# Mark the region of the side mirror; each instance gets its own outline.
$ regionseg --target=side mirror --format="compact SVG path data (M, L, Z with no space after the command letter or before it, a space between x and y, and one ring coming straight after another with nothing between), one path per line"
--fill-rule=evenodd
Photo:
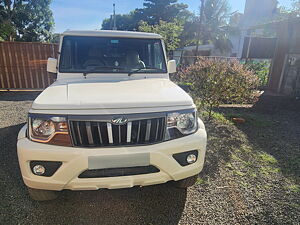
M169 60L168 63L168 73L175 73L176 71L176 61L174 60Z
M53 58L48 58L47 65L47 72L54 73L56 74L57 72L57 59Z

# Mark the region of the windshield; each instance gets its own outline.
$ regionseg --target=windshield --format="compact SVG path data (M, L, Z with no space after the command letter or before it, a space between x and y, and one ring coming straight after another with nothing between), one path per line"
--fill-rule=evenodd
M90 37L70 36L66 36L63 40L61 55L60 60L59 71L65 73L76 72L89 73L87 72L102 73L109 73L107 72L120 73L132 72L141 73L167 73L164 57L161 40L157 39L118 38L108 37Z

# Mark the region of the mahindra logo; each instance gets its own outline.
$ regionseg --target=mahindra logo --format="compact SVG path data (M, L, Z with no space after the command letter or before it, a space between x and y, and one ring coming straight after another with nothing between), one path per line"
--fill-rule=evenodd
M124 117L116 117L118 118L113 118L111 121L112 124L117 125L123 125L127 123L128 121L128 119Z

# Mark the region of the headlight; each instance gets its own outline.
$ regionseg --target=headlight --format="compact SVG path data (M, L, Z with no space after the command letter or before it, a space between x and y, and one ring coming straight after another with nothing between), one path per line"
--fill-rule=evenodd
M169 113L167 115L167 127L166 131L165 140L168 140L181 137L196 132L197 128L198 128L197 123L197 119L196 110L186 110L184 111L175 112Z
M34 119L32 121L32 136L35 137L48 140L46 139L50 138L49 137L55 133L55 125L52 120Z
M28 132L29 138L33 141L58 145L67 146L71 146L71 142L68 129L67 118L65 117L61 117L45 115L37 114L30 114L29 117L29 125Z

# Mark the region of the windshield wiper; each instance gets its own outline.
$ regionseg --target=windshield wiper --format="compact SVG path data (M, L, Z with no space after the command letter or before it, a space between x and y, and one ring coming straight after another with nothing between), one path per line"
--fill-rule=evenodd
M131 75L140 71L146 68L140 68L129 72L128 75L128 76L132 76Z
M126 68L117 67L119 68L108 66L97 66L89 70L83 72L83 75L86 80L86 78L87 74L91 73L95 73L100 72L95 70L99 69L119 69L117 70L121 69L125 69Z
M87 74L91 73L95 73L100 72L96 70L99 69L110 69L121 70L125 70L125 68L121 67L102 66L97 66L93 68L92 68L89 70L84 71L83 74L84 78L86 79ZM140 68L133 70L129 72L128 71L128 76L130 76L135 73L137 73L142 70L156 70L160 72L164 72L164 70L162 69L156 68L152 68L148 67L146 68ZM106 71L100 71L102 72L106 72ZM110 71L107 71L107 73L108 72Z
M157 70L161 72L165 71L163 69L155 68L151 68L147 67L149 68L140 68L132 71L128 73L128 76L130 76L135 73L137 73L142 70L148 70L146 69L153 70Z

